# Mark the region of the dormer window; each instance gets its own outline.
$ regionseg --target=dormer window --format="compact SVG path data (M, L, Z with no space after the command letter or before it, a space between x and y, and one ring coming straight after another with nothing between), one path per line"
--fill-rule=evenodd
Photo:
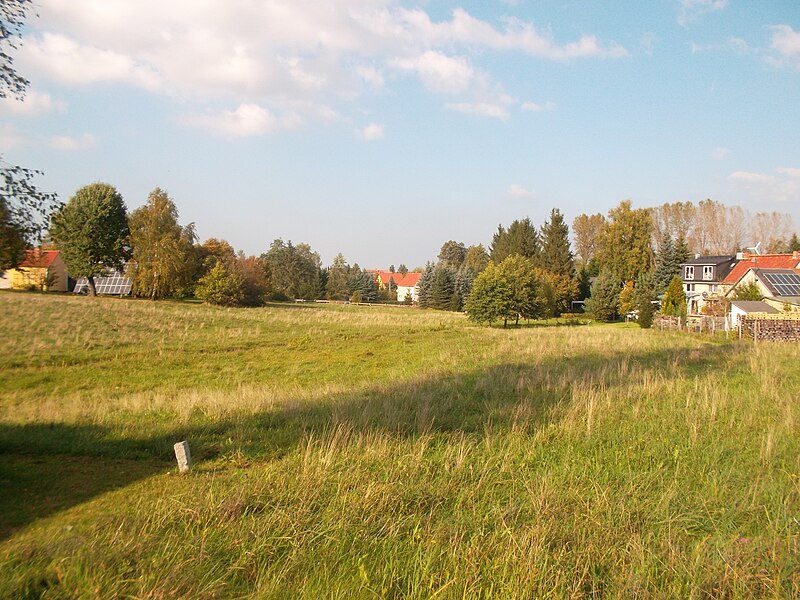
M686 266L685 268L684 279L687 280L693 280L694 278L694 266Z
M704 266L703 269L703 280L705 281L709 281L713 280L713 266Z

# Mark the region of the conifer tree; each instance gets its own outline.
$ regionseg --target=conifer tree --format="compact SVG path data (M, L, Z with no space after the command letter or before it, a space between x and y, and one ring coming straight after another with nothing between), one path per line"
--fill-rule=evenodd
M608 322L613 321L618 317L618 303L620 288L616 275L606 271L602 271L593 284L591 291L591 296L587 301L585 307L587 314L596 320Z
M541 230L541 251L538 262L541 267L558 275L573 277L574 273L574 262L569 240L569 229L562 215L558 209L554 208L551 212L550 219L543 224Z
M490 249L490 259L498 264L508 257L516 254L526 258L534 259L538 257L541 248L539 234L528 217L521 220L516 220L506 229L499 225L498 230L494 235Z
M662 314L670 316L676 316L685 317L687 312L686 297L682 281L677 275L672 278L665 292L662 304Z
M350 296L351 292L349 283L350 275L350 267L343 255L339 252L334 259L328 271L326 286L326 297L330 300L345 300Z
M662 240L655 258L655 262L654 281L657 292L660 294L664 292L674 276L678 275L680 271L680 264L677 260L676 246L670 234L668 232Z

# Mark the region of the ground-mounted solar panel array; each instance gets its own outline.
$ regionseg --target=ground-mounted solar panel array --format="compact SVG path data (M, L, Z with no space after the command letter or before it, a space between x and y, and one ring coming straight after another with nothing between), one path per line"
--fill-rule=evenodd
M129 295L131 292L132 282L130 278L118 273L108 276L95 277L95 285L97 294L110 295ZM74 293L88 293L88 279L83 277L78 280L74 289Z
M788 271L786 272L768 272L762 273L763 277L774 287L778 295L783 296L800 296L800 275Z

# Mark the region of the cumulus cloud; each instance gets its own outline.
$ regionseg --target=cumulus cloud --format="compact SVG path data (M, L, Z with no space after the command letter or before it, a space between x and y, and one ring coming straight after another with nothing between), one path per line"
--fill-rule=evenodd
M518 184L512 184L507 191L506 194L509 198L516 199L529 199L534 197L534 193L528 190L522 186Z
M367 126L361 130L359 132L360 137L366 141L374 141L382 138L384 134L384 129L382 125L376 123L372 123Z
M771 28L773 32L771 38L771 48L776 54L769 58L771 63L778 65L787 64L795 68L800 69L800 32L796 32L789 25L776 25Z
M417 57L391 60L390 65L400 70L417 72L425 86L432 91L449 94L456 94L466 91L472 83L475 73L468 60L462 57L451 57L436 51L428 51Z
M87 149L94 147L97 143L97 138L93 135L87 133L77 137L61 136L52 137L48 142L48 146L54 150L67 151L73 151Z
M228 0L223 3L183 0L40 0L40 17L18 53L21 69L68 85L86 85L100 82L125 83L184 101L226 103L240 109L196 121L213 129L235 132L275 131L274 113L291 110L306 120L317 120L313 108L351 101L364 94L383 89L391 71L413 74L433 93L465 96L462 108L488 109L484 91L494 77L480 66L486 50L522 54L543 60L570 61L591 58L617 58L629 55L618 43L602 41L590 33L573 40L557 41L555 33L514 17L492 23L475 17L462 8L455 9L447 19L434 20L424 8L405 8L396 0L274 0L267 2ZM258 105L265 113L242 108Z
M705 14L718 11L727 7L727 0L680 0L677 20L680 25L684 27L695 21L701 16Z
M186 125L198 127L219 135L234 137L247 137L260 136L282 130L291 130L302 126L302 119L296 115L289 114L279 118L267 109L256 104L243 104L232 111L227 110L211 114L198 114L185 116L182 120Z
M445 105L448 109L466 114L484 116L504 120L509 119L509 113L506 107L500 104L487 102L458 102L454 103L448 103Z
M47 93L29 90L22 101L9 97L0 99L0 114L8 114L22 116L36 116L48 114L55 112L64 112L66 109L66 103L54 99Z
M735 171L729 175L729 179L738 187L749 194L756 201L767 203L774 202L800 204L800 168L790 167L778 167L771 173L740 171Z

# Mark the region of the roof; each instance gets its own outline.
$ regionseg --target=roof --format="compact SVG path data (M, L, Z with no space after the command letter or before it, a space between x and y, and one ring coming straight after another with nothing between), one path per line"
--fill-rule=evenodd
M715 255L713 256L699 256L680 264L684 265L718 265L733 261L737 258L733 255Z
M32 250L27 250L24 258L19 267L36 268L49 268L59 256L60 252L56 250L43 250L36 249Z
M800 256L796 252L791 254L744 255L746 256L737 263L723 281L724 284L735 284L751 269L792 269L796 271L800 270Z
M765 302L761 301L734 300L730 302L731 305L746 313L760 312L773 314L777 314L779 311Z
M415 272L408 272L405 276L401 276L399 280L395 278L395 284L399 287L409 287L413 288L417 285L421 276L421 273ZM399 273L395 275L400 275Z

